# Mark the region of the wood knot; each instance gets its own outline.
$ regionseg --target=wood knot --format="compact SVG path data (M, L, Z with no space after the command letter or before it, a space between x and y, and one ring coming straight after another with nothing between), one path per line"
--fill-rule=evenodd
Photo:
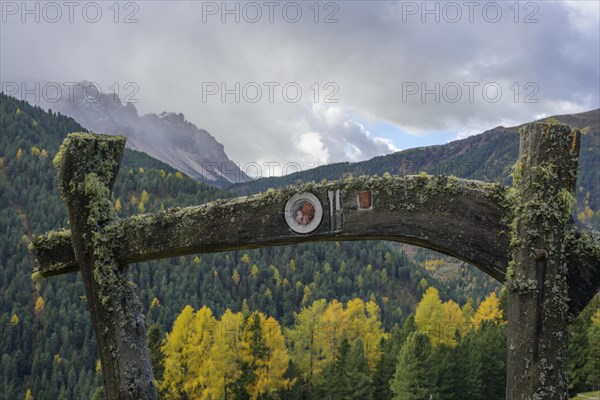
M548 256L548 252L546 250L542 249L539 249L535 250L535 255L536 261L543 261L547 260Z

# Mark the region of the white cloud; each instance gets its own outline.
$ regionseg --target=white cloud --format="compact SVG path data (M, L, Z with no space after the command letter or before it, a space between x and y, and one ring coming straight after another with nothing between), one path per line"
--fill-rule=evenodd
M351 116L352 113L337 106L314 105L312 108L313 118L308 121L312 128L322 133L323 141L328 150L330 157L330 161L336 162L348 160L353 161L359 161L371 158L377 155L387 154L398 150L391 139L372 135L365 127L364 125Z
M313 110L317 109L322 108L326 109L322 116L326 124L331 127L335 126L339 124L342 118L342 112L341 108L337 107L318 107L316 104ZM318 111L314 112L318 115L322 114Z
M295 148L305 155L305 159L316 162L323 165L329 161L329 153L322 140L320 132L306 132L298 135L298 139L294 141Z

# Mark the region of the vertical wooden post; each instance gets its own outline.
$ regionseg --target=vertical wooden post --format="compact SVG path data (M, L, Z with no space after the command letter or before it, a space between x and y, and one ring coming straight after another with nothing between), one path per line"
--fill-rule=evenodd
M152 400L157 398L149 357L145 327L141 311L141 305L128 279L127 266L114 261L112 244L99 233L102 227L116 219L110 195L124 150L125 138L120 136L95 135L82 133L68 135L53 163L58 169L60 192L66 204L72 233L73 248L80 267L101 359L106 394L108 399L137 399Z
M521 130L520 156L513 173L515 191L514 218L511 235L512 260L509 265L507 277L508 297L508 321L507 400L558 399L568 399L567 363L568 355L568 334L567 330L568 296L567 278L568 268L566 253L567 249L568 223L574 206L580 136L580 132L563 125L538 123L528 125Z

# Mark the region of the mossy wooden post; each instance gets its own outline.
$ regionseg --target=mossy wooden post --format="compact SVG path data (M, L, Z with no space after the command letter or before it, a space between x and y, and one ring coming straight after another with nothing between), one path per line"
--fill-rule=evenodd
M512 257L507 273L508 301L508 323L507 400L568 399L567 361L568 357L568 291L567 278L569 266L567 261L570 237L569 221L574 206L580 136L580 132L559 124L529 124L521 130L520 158L515 166L513 176L516 191L511 243Z
M141 305L128 278L127 265L116 261L113 255L114 244L99 233L104 226L116 219L110 196L124 150L125 137L76 133L68 136L55 159L55 165L58 169L59 187L67 208L72 234L71 239L82 276L99 350L107 399L138 399L151 400L157 398L147 345L145 326L141 312Z

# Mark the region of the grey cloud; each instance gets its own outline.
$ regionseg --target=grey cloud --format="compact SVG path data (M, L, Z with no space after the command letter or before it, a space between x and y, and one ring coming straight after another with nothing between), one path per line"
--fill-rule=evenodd
M314 23L305 2L303 19L294 25L277 18L275 23L220 23L216 17L202 23L202 2L173 2L139 2L138 24L116 24L109 18L96 23L23 24L10 20L2 24L2 76L19 73L41 79L62 81L89 80L100 82L105 87L134 80L140 87L138 108L141 113L169 111L182 112L196 125L209 131L221 142L232 159L245 163L253 161L311 161L305 150L298 147L298 140L308 133L318 133L321 138L314 151L331 161L368 158L393 149L374 133L369 136L360 125L361 119L392 124L406 131L421 135L437 131L476 132L501 124L522 123L538 115L580 111L599 107L599 23L591 1L582 13L579 5L561 2L537 2L536 24L514 23L507 3L501 3L504 15L498 23L488 23L476 12L474 24L464 19L456 23L421 23L417 15L402 21L402 2L339 2L338 24ZM214 98L207 102L202 101L202 82L281 82L297 82L303 89L302 99L295 104L283 100L235 103L229 99L225 104ZM409 82L443 85L450 82L498 83L504 92L497 103L486 102L479 91L475 101L469 103L465 86L461 102L436 101L429 95L424 103L416 94L403 103L402 88ZM321 107L338 107L344 115L352 115L352 121L345 125L325 126L315 115L311 87L317 81L324 96L323 83L334 82L339 86L338 103L317 105ZM537 84L536 103L524 103L526 81ZM515 82L519 83L519 102L513 100ZM362 152L352 155L346 150L354 145ZM521 9L521 21L527 10Z

